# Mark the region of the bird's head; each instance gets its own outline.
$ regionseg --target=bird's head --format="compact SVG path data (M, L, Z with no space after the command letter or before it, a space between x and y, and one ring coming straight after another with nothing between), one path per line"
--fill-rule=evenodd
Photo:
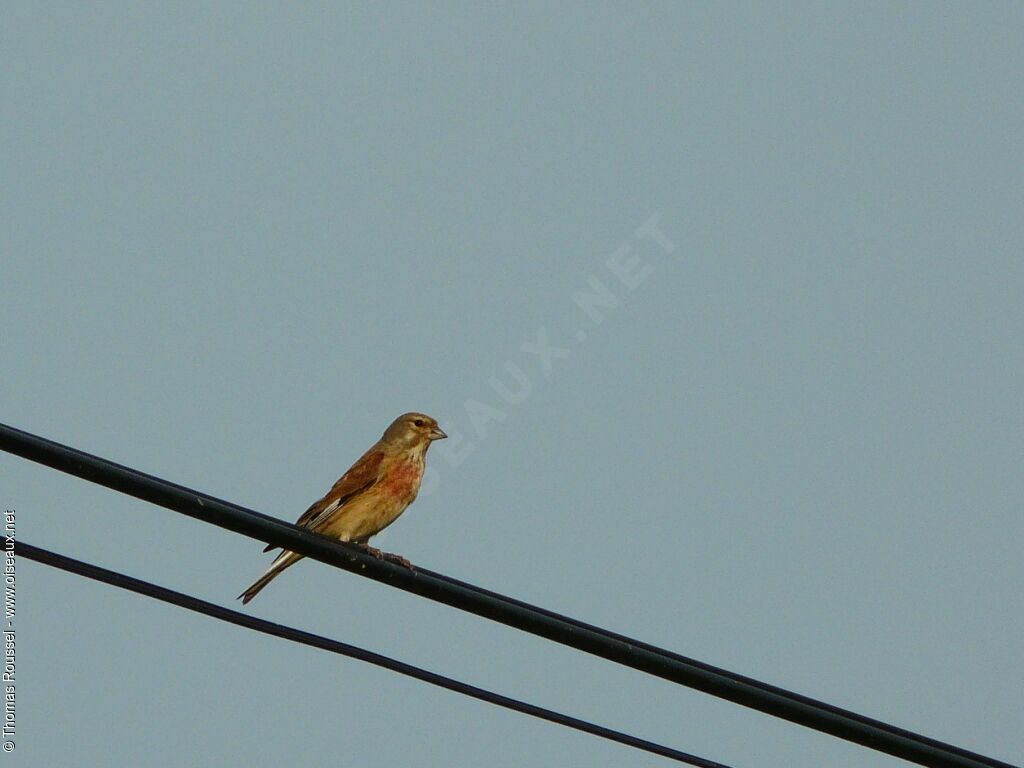
M432 441L446 438L447 436L440 428L436 419L418 412L410 412L398 417L388 428L383 435L383 440L399 446L413 447L419 445L427 445Z

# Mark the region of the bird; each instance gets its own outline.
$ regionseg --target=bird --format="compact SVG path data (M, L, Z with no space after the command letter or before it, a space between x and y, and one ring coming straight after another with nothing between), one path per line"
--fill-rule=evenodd
M385 431L380 440L364 453L341 477L322 498L312 504L299 518L296 524L300 527L345 542L357 544L375 557L393 559L411 568L408 561L401 557L385 555L367 544L368 540L394 522L417 497L424 471L426 451L433 442L447 437L434 418L422 413L410 412L397 417ZM238 597L244 605L253 599L266 585L304 556L285 549L274 560L268 569ZM268 552L278 547L270 544L263 551Z

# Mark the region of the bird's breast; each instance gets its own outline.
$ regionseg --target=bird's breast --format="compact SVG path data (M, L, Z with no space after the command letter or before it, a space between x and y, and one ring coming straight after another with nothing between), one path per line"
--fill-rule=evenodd
M424 464L422 460L418 461L412 458L398 460L386 475L381 485L381 490L391 496L396 500L411 503L418 492L424 469Z

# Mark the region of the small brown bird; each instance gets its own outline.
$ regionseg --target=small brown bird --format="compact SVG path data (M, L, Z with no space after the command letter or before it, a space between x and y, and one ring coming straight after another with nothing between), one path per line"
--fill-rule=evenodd
M361 545L377 557L382 557L380 551L367 546L367 541L395 521L416 498L424 472L426 452L432 441L447 438L434 418L421 413L411 412L398 417L387 429L380 440L365 453L333 486L325 496L310 506L298 520L296 525L327 536ZM276 576L304 556L286 550L277 556L267 571L239 596L245 605ZM276 546L268 545L264 551L271 551Z

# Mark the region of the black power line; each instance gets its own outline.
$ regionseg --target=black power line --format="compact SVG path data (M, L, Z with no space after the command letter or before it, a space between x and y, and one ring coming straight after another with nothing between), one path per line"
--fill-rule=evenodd
M702 768L728 768L728 766L554 711L505 696L342 642L287 626L267 621L135 578L18 541L15 546L15 555L168 603L236 625L359 660L480 700L661 756Z
M575 626L595 632L609 638L616 639L658 654L729 678L775 694L873 726L881 730L910 739L918 739L940 749L946 749L962 756L977 760L995 768L1016 768L1011 765L898 727L752 678L747 677L606 629L598 627L568 616L452 578L436 572L417 566L418 572L446 581L542 614Z
M648 673L915 763L936 768L1014 768L1010 764L987 757L730 672L579 622L459 581L420 570L414 573L398 565L376 559L351 547L262 514L8 426L0 425L0 449L221 527L303 554L308 557L552 640Z

